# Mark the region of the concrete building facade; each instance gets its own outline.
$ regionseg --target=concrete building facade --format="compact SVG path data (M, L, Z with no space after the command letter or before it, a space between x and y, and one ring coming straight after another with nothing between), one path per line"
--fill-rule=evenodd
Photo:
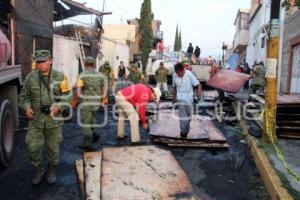
M236 17L234 25L236 26L236 30L233 43L233 51L239 55L239 64L243 64L246 59L246 52L248 44L249 30L248 21L249 23L249 10L247 9L239 9Z
M280 92L287 93L300 93L300 28L299 30L300 24L300 9L295 9L297 10L293 10L291 14L286 16L284 24L283 38L282 45L283 43L282 50L282 58L280 82Z
M259 62L261 61L266 62L267 50L267 44L266 31L270 18L270 1L268 0L252 0L251 3L250 13L249 20L249 38L247 50L246 61L251 67L255 62Z

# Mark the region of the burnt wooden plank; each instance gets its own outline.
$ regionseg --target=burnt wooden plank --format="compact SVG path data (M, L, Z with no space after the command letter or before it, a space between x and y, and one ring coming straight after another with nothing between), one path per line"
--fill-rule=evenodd
M300 134L286 133L278 133L277 136L281 138L294 139L300 139Z
M84 163L84 178L85 194L86 200L100 200L101 186L101 172L102 152L100 151L98 152L85 152L83 157Z
M228 148L230 147L228 143L222 143L224 144L216 143L180 143L182 144L178 143L176 144L170 143L168 144L167 145L167 146L172 147L181 147L198 148Z
M228 143L224 142L206 141L196 141L184 140L168 138L164 138L160 137L161 138L154 138L153 137L152 142L157 143L165 144L165 145L173 147L189 147L206 148L227 148L229 147Z
M101 184L102 188L101 193L101 198L105 200L116 199L135 199L139 200L146 199L178 199L176 198L182 196L188 199L193 199L193 189L187 176L171 153L168 151L157 148L153 146L140 146L138 147L108 148L103 150L102 173L102 177Z
M158 120L154 123L150 123L150 135L155 136L163 137L176 138L180 139L180 126L178 114L178 111L174 110L172 111L165 110L159 111ZM205 140L222 141L226 141L226 139L222 132L214 126L212 120L206 117L195 115L193 115L191 120L190 131L188 134L187 139L194 140Z

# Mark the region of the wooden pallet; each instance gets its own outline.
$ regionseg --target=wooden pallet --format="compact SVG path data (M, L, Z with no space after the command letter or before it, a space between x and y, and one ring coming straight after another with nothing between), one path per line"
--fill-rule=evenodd
M109 148L103 150L103 154L99 152L85 154L83 160L77 160L75 163L77 175L81 188L84 188L85 199L92 200L99 200L100 198L104 200L119 199L133 199L137 200L152 199L172 200L174 199L199 200L203 199L194 194L193 188L186 174L182 169L179 164L169 151L152 146L140 146L138 147L131 147ZM99 166L99 159L102 160Z

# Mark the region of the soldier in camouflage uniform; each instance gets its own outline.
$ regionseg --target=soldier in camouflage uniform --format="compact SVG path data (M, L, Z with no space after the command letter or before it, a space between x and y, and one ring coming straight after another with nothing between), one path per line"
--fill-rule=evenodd
M25 111L29 121L29 128L26 137L26 143L30 161L35 168L36 173L32 180L32 184L36 185L40 183L45 171L43 165L43 148L46 143L48 151L48 172L47 181L50 185L56 182L56 177L55 170L59 160L59 149L63 139L62 132L62 127L63 121L58 119L62 117L62 111L68 108L70 97L69 93L70 89L67 78L61 73L51 68L52 60L50 51L46 50L38 50L33 57L36 62L37 70L29 73L25 80L24 84L19 96L19 106Z
M256 93L257 90L262 93L264 92L265 86L265 77L266 71L265 67L264 67L262 62L259 62L261 63L255 65L251 73L251 76L253 79L251 83L250 88L249 90L250 94Z
M91 57L86 57L85 64L85 71L80 74L77 83L77 89L78 95L81 99L82 106L80 112L80 120L82 127L83 136L84 140L82 145L79 145L79 148L87 150L93 150L92 146L92 142L96 142L97 140L93 134L95 134L93 128L96 124L96 115L100 105L100 101L102 100L102 103L106 102L107 100L104 81L105 79L103 74L96 71L94 66L95 60ZM92 105L83 105L89 103Z
M161 61L158 69L157 69L155 73L155 77L157 82L157 85L156 85L160 90L163 85L163 87L164 91L167 92L168 90L167 82L167 78L169 71L164 67L164 63L162 62Z
M99 71L100 72L107 78L107 95L109 95L110 89L112 85L112 82L114 78L112 67L110 66L109 61L105 61L105 63L104 64L100 66Z
M128 80L134 84L136 84L141 83L141 82L144 78L143 74L142 73L138 71L137 66L133 65L130 70L130 72L128 76Z

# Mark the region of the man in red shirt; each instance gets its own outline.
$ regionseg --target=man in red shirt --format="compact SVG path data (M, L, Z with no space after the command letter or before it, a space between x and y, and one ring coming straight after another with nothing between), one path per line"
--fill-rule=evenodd
M118 123L118 138L121 139L125 137L125 116L126 114L130 121L131 131L131 140L133 145L143 144L140 140L139 125L139 120L141 120L142 126L144 129L148 129L148 126L145 114L145 110L146 106L150 101L154 101L159 102L161 94L160 88L153 88L149 86L142 84L137 84L124 88L116 94L116 104L118 107L119 114Z

